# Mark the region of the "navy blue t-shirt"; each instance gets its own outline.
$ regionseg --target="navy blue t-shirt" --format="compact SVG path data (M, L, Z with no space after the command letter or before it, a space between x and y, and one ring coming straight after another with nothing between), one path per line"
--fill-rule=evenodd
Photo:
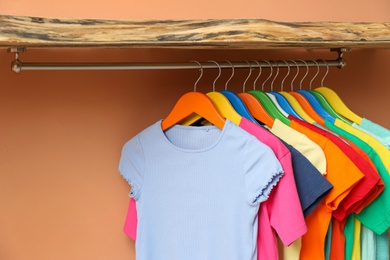
M323 198L329 193L333 186L312 164L308 159L292 146L281 140L290 152L291 153L294 176L298 194L304 215L306 217L318 206Z

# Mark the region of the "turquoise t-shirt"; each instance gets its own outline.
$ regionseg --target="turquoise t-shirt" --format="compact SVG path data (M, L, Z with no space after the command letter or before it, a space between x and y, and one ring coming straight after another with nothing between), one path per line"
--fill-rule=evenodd
M377 245L376 240L377 235L374 232L363 225L361 227L361 254L362 260L378 259L376 257L377 252L376 251L376 249Z
M362 127L362 126L355 123L353 123L352 126L368 134L369 134L376 139L381 143L389 150L390 150L390 134L386 136L382 131L382 134L378 134L371 132L371 129L369 129Z
M258 212L260 203L268 198L271 191L283 174L282 167L270 148L236 125L227 120L222 130L214 126L203 126L199 127L176 125L165 131L161 130L161 120L150 126L134 137L124 145L118 171L132 187L130 196L136 200L138 220L136 248L136 260L152 259L171 260L228 259L235 260L257 260L257 248Z
M389 130L382 126L371 121L367 119L363 118L361 123L358 125L362 128L367 130L371 133L381 137L386 137L390 136L390 130Z
M378 235L375 234L376 238L376 260L388 260L389 258L389 239L388 232L385 232L384 234Z

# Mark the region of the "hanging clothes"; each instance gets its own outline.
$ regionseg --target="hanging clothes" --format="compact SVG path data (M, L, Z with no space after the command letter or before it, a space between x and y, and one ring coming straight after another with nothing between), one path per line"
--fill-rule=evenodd
M345 253L344 249L346 242L344 234L344 227L346 223L346 216L354 212L359 213L364 206L370 203L382 192L384 187L378 174L371 166L368 162L363 159L355 150L346 143L334 135L329 132L291 116L289 116L290 119L309 128L310 129L327 137L338 146L359 169L365 176L352 189L339 205L337 209L332 214L332 243L330 249L330 259L343 259ZM360 252L355 245L355 255L358 256ZM354 229L355 237L359 237L357 234L358 230ZM356 223L355 226L360 228L360 223ZM350 238L347 242L351 242Z
M292 116L289 116L290 119L308 128L313 131L326 137L340 148L345 155L351 160L364 175L364 176L352 189L339 205L337 209L331 214L336 220L341 221L345 219L347 215L355 211L359 213L362 209L361 205L367 205L373 201L383 190L384 186L379 175L375 169L349 145L337 136L331 133Z
M383 192L371 203L364 208L357 216L360 221L366 226L378 234L381 234L387 230L390 224L390 216L386 216L386 214L380 214L386 212L390 212L390 189L384 188ZM374 163L381 178L384 183L385 187L390 184L389 179L389 174L380 157L374 149L365 142L353 135L342 129L337 127L329 122L325 121L325 125L334 131L347 138L352 141L364 150L365 150L370 157Z
M119 171L132 187L124 231L128 236L136 241L137 259L265 259L269 260L342 259L388 259L388 236L386 232L390 225L390 189L384 188L390 184L390 152L387 146L390 142L390 131L364 118L358 123L350 122L346 123L337 118L333 123L320 117L321 126L312 121L308 122L288 114L283 122L276 118L265 128L256 121L241 117L233 123L212 104L212 99L198 93L213 110L215 126L185 126L174 124L185 118L180 108L167 127L161 128L160 120L130 140L123 148ZM196 106L196 102L192 102L193 107L185 111L187 116ZM172 247L179 240L180 248ZM283 250L278 251L278 240ZM239 176L244 179L240 186Z
M276 119L270 130L271 132L295 148L311 162L313 166L315 166L320 173L324 175L326 174L327 161L324 153L320 146L315 143L306 136L287 126L277 119ZM301 238L297 238L291 245L287 247L283 247L283 259L293 260L294 259L299 259L300 252L301 248ZM320 196L317 201L313 203L309 213L315 209L321 202Z
M293 151L293 156L288 147L279 139L263 128L244 118L241 121L240 126L272 149L280 161L288 161L288 164L282 164L285 170L285 174L271 194L269 199L261 206L259 214L258 253L258 259L279 259L278 253L276 232L284 245L288 246L301 237L307 230L304 219L304 211L313 209L319 198L326 195L332 187L321 174L312 167L303 164L309 161L299 161L297 152ZM297 168L293 167L294 163L303 167ZM289 218L283 218L288 214ZM290 150L295 150L291 146ZM318 186L313 185L318 184Z
M328 167L326 177L334 187L325 199L323 204L316 208L306 219L306 223L308 226L308 232L302 237L302 246L300 256L301 259L324 259L324 255L323 251L325 246L325 240L326 234L330 221L332 213L351 190L353 186L357 184L364 176L351 160L333 143L327 138L318 134L292 120L290 127L303 133L322 147L326 155Z
M278 259L278 251L276 245L276 231L280 237L284 238L287 245L300 237L306 232L306 228L302 212L307 215L319 204L321 200L330 190L332 186L310 162L292 147L280 140L263 128L242 117L240 127L247 131L272 149L283 167L284 175L272 192L269 199L263 203L259 213L258 248L258 259L264 259L265 255L269 259ZM135 205L135 201L130 201L124 230L126 234L135 240L136 232L136 222L133 220L137 218ZM290 215L288 219L283 218L286 214Z

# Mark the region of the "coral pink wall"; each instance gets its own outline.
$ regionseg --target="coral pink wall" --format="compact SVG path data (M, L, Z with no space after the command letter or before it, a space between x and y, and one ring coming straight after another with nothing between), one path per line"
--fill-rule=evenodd
M127 207L129 187L116 171L122 145L139 131L167 114L181 94L191 90L194 82L198 75L198 71L183 71L23 72L17 75L9 70L13 56L0 48L0 206L0 260L99 259L132 259L135 245L123 234L122 229ZM270 1L226 2L219 1L175 2L147 1L93 1L37 1L1 1L0 13L7 14L65 17L126 19L211 18L241 18L252 17L291 21L327 20L340 21L390 21L390 4L387 0L361 3L354 1L322 1L314 4L310 1L287 1L275 3ZM355 50L345 55L349 65L342 70L332 68L324 84L335 89L352 110L361 115L390 128L388 97L390 96L390 50ZM232 51L150 49L32 49L21 55L23 61L145 61L233 60L266 59L332 59L337 56L329 51L309 50L257 51L238 50ZM199 84L198 91L209 91L217 71L207 71ZM233 81L228 86L233 90L240 91L247 72L237 71ZM230 74L225 71L216 88L221 89ZM319 79L313 83L319 85Z
M138 1L114 0L109 2L102 0L97 0L92 2L88 0L77 1L73 0L57 0L59 1L37 0L32 5L30 0L20 0L18 1L3 1L0 4L0 10L4 13L14 14L59 17L72 17L120 19L193 19L216 18L258 18L287 21L389 21L390 2L386 0L362 1L355 1L351 0L341 1L336 0L318 1L299 0L297 1L280 1L276 2L271 0L255 1L257 0L237 1L223 1L219 0L211 1L204 0L194 1L187 1L173 0L169 1L149 0Z

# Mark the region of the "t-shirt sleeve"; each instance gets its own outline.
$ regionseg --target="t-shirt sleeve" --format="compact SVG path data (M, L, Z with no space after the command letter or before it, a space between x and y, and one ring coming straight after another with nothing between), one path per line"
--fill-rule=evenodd
M337 210L339 205L350 192L355 185L365 176L350 159L332 142L328 141L325 147L328 161L333 163L329 163L328 173L332 172L333 174L327 176L327 179L331 182L334 187L329 193L329 195L325 198L326 204L329 210L333 211Z
M247 141L245 147L245 161L244 165L245 171L245 177L244 175L248 202L252 205L257 205L266 200L267 200L273 188L284 174L282 166L271 149L261 142L254 138Z
M123 146L122 153L119 165L119 171L122 176L131 186L131 190L129 196L137 200L143 183L144 160L144 156L141 144L137 135L129 141Z
M294 241L305 234L307 230L302 209L297 190L291 160L291 154L287 153L281 160L281 164L285 172L283 178L278 185L275 190L271 195L269 200L265 204L270 214L270 221L271 225L275 230L285 246L289 246Z
M309 160L296 150L293 147L289 146L292 158L292 163L296 185L303 212L305 217L317 207L321 201L330 191L333 187L331 183L311 164Z

